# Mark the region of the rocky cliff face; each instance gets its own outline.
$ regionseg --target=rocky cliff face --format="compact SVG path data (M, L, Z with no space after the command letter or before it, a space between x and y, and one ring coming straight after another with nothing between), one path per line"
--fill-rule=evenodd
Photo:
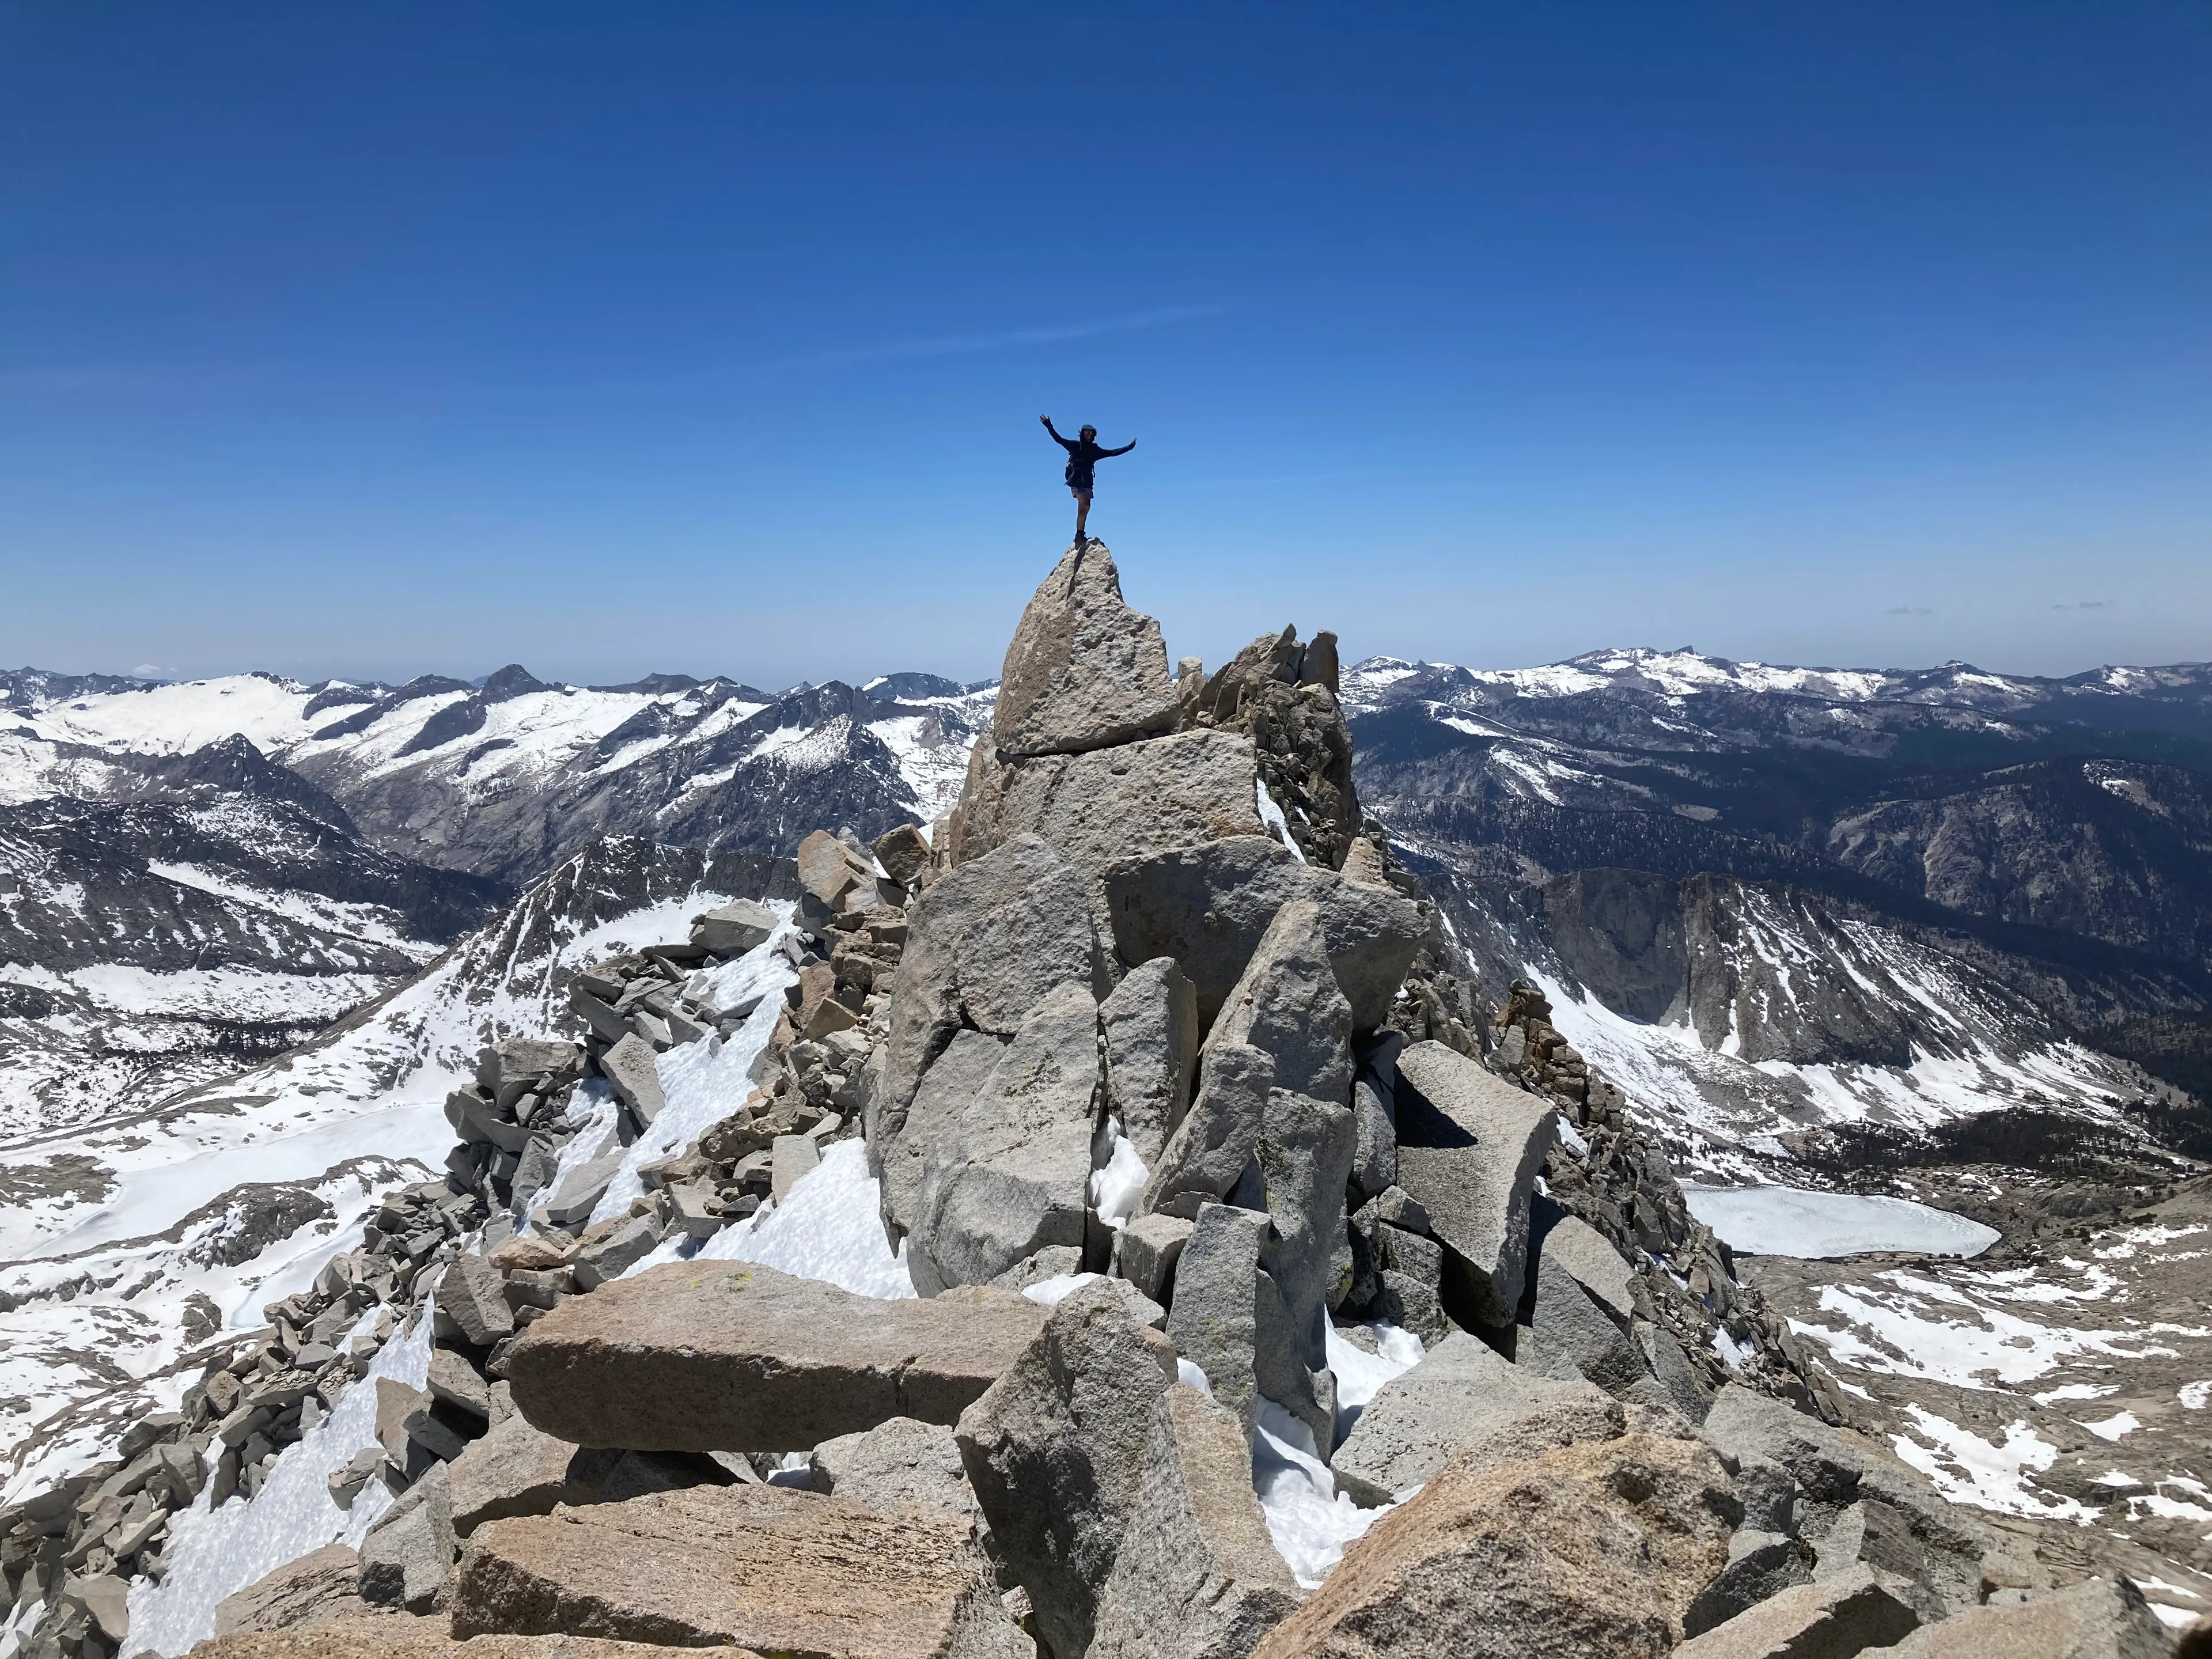
M1879 1448L1829 1424L1837 1396L1700 1224L1617 1085L1523 985L1493 1014L1474 1004L1440 908L1358 806L1330 636L1266 635L1210 680L1194 660L1170 677L1156 624L1126 605L1109 552L1096 542L1064 557L1024 614L993 724L938 835L810 832L790 864L743 869L755 895L618 941L582 914L607 884L584 866L472 946L512 963L497 990L454 990L487 1036L501 996L564 1012L543 1034L501 1036L446 1096L443 1175L381 1194L352 1247L264 1307L267 1328L208 1343L200 1376L119 1438L112 1459L32 1492L0 1516L18 1632L41 1654L175 1653L213 1633L209 1654L574 1652L599 1644L866 1656L1244 1656L1853 1651L1923 1629L1932 1651L2153 1651L2159 1626L2132 1586L2094 1581L2059 1593L2027 1542L2003 1540ZM1651 960L1619 971L1626 994L1698 1007L1695 908L1648 893L1571 895L1567 910ZM667 871L635 859L637 895L697 894L702 870Z
M1914 791L1838 814L1826 830L1826 851L1849 868L1965 914L2052 929L2197 966L2212 965L2212 779L2179 767L2104 758L2069 759L1921 782Z

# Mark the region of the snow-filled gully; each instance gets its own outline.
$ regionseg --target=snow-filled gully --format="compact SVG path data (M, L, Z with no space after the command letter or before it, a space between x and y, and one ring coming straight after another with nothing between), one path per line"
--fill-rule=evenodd
M376 1441L377 1378L421 1387L428 1373L435 1307L426 1300L410 1324L387 1337L366 1373L337 1401L327 1418L276 1456L258 1493L250 1498L234 1495L218 1508L209 1508L210 1488L171 1522L170 1571L158 1584L143 1578L134 1583L130 1597L131 1638L135 1647L176 1656L212 1633L216 1607L222 1600L290 1561L331 1542L356 1546L393 1498L381 1481L370 1481L348 1510L338 1508L327 1490L328 1478ZM376 1310L363 1314L364 1324L374 1326Z

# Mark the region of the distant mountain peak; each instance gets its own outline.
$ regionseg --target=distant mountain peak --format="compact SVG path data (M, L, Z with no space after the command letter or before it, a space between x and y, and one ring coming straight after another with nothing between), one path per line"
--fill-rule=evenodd
M487 702L503 702L518 696L554 689L538 679L520 664L509 664L487 677L482 686L482 695Z

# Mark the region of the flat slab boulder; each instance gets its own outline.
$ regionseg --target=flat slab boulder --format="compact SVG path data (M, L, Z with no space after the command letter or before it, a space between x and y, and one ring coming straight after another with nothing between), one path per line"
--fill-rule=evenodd
M1409 1370L1384 1385L1363 1411L1352 1431L1330 1460L1340 1485L1363 1504L1380 1504L1431 1479L1448 1464L1470 1455L1489 1459L1524 1457L1556 1445L1616 1437L1626 1422L1622 1408L1591 1384L1542 1376L1511 1364L1469 1334L1453 1333Z
M643 1450L795 1451L902 1416L950 1425L1005 1371L1042 1329L1048 1311L1013 1292L975 1286L927 1301L875 1299L756 1265L702 1261L668 1264L568 1299L530 1327L508 1355L514 1406L540 1431L580 1445Z
M465 1643L453 1638L444 1617L390 1615L361 1625L327 1626L311 1629L220 1635L190 1650L195 1659L666 1659L667 1649L659 1645L570 1634L480 1636ZM751 1650L717 1645L687 1649L697 1659L763 1659Z
M2033 1594L2021 1604L1972 1606L1935 1624L1923 1626L1885 1651L1884 1659L2165 1659L2173 1652L2171 1638L2136 1586L2125 1579L2093 1578L2060 1590Z
M600 1070L617 1096L643 1125L650 1125L666 1105L653 1049L633 1031L623 1036L599 1060Z
M693 919L690 933L691 942L720 956L744 954L767 941L781 921L779 915L764 905L742 898Z
M584 1054L575 1043L563 1040L509 1036L479 1051L477 1067L477 1080L484 1087L496 1091L505 1083L527 1079L569 1079L580 1075Z
M1534 1183L1557 1136L1557 1110L1548 1099L1516 1087L1440 1042L1428 1041L1409 1046L1398 1058L1395 1099L1398 1146L1398 1185L1429 1212L1431 1234L1447 1248L1445 1305L1456 1316L1495 1327L1510 1323L1525 1287Z
M1675 1650L1674 1659L1844 1659L1871 1648L1886 1651L1918 1626L1919 1620L1911 1607L1863 1566L1831 1580L1788 1588L1687 1642Z
M456 1576L451 1624L455 1638L567 1632L690 1649L719 1644L774 1653L854 1659L1014 1659L1034 1648L1007 1615L969 1517L913 1505L888 1516L859 1502L775 1486L744 1485L689 1489L488 1524L472 1538Z
M519 1414L508 1417L469 1445L447 1468L453 1529L458 1537L465 1538L480 1524L497 1518L550 1512L556 1504L590 1502L617 1459L617 1453L601 1449L588 1449L542 1432Z
M1540 1654L1662 1659L1681 1638L1683 1616L1697 1589L1724 1567L1736 1502L1719 1458L1698 1441L1638 1433L1605 1442L1577 1443L1522 1462L1453 1465L1355 1542L1325 1583L1259 1644L1255 1659L1527 1659Z
M1617 1322L1624 1325L1634 1318L1635 1308L1631 1285L1633 1275L1630 1266L1611 1243L1587 1223L1571 1214L1557 1214L1556 1211L1542 1234L1539 1251L1543 1259L1564 1269L1593 1301L1603 1307Z
M362 1559L354 1549L333 1543L298 1558L218 1602L214 1613L214 1632L219 1635L313 1627L343 1620L357 1620L375 1616L375 1611L357 1594Z

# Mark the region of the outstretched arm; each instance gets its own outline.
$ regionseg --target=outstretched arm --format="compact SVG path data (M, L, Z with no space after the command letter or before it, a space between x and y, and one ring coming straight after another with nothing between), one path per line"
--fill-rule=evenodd
M1048 416L1040 415L1040 421L1055 441L1072 453L1076 447L1075 442L1066 438L1059 434Z
M1102 457L1118 456L1131 452L1136 446L1136 441L1133 440L1129 444L1115 448L1101 451Z

